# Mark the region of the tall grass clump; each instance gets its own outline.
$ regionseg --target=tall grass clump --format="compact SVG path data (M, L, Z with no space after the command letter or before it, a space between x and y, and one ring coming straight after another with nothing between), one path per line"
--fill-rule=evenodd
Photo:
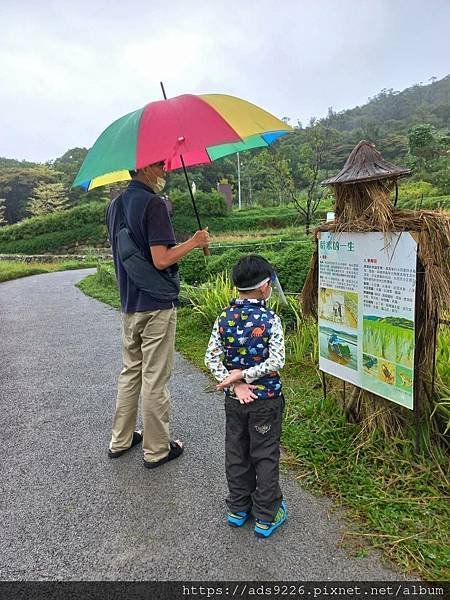
M112 262L97 262L97 278L100 285L105 286L117 287L117 283L114 266Z
M434 409L431 417L435 417L441 421L441 429L446 437L450 430L450 326L446 325L442 325L437 340L435 376L435 398Z
M210 280L200 288L194 289L191 288L191 294L190 299L194 313L199 314L204 324L212 325L221 310L229 304L230 300L235 294L235 289L227 273L221 273L214 278Z
M317 325L311 319L306 320L304 316L297 297L287 296L288 306L288 312L293 316L294 320L291 327L291 332L286 338L286 351L289 362L295 363L299 363L306 359L316 362L318 358L318 346Z

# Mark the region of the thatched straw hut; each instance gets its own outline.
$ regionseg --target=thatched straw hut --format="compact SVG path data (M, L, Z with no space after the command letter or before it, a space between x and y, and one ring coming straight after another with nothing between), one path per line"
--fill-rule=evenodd
M429 417L433 408L433 400L431 396L431 377L437 325L442 311L450 309L450 216L438 211L396 209L391 199L391 193L396 187L398 178L409 174L411 170L398 167L384 160L372 144L363 140L353 149L340 173L321 183L331 187L335 200L335 221L317 227L316 233L323 231L346 232L410 232L418 242L418 263L416 303L416 341L415 378L417 385L415 392L416 408L420 407L421 414ZM354 388L345 408L350 419L364 423L365 431L372 431L376 428L382 428L388 436L396 435L403 437L411 419L409 411L364 390ZM302 294L303 312L317 318L318 288L318 253L316 248Z

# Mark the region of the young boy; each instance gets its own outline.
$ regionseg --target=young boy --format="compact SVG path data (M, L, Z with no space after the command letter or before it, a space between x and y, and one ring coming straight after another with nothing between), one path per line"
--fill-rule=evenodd
M229 491L226 501L228 507L227 522L237 528L245 524L251 512L255 518L255 534L262 537L269 537L287 518L287 510L279 484L279 443L284 403L280 378L278 372L284 366L285 354L283 331L279 317L266 307L266 301L270 298L275 272L271 264L261 256L250 255L241 258L234 267L232 273L233 282L239 292L239 298L232 300L215 321L205 357L205 364L220 383L216 388L225 390L226 437L225 442L226 475Z

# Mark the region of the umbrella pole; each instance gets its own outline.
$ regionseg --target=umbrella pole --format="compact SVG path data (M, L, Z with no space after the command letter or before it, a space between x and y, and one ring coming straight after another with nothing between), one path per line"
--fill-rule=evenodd
M198 225L200 230L203 229L200 220L199 214L196 205L191 185L188 176L183 157L180 153L180 158L182 165L185 177L190 195L194 210ZM164 99L166 100L167 98L163 82L160 82L160 84ZM204 247L203 252L205 256L210 255L209 247Z
M190 195L198 225L200 230L203 229L200 219L198 211L196 205L192 189L188 176L183 157L180 153L180 158L184 173L187 185ZM203 252L205 256L210 255L209 247L204 247Z
M191 199L193 206L199 229L203 229L202 225L201 224L199 214L196 205L191 185L188 176L183 157L180 153L180 158L182 165L187 185L187 186L189 190Z

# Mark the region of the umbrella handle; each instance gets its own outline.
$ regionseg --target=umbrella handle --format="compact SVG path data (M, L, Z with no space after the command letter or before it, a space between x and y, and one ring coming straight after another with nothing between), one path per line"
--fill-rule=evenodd
M210 251L209 247L203 247L203 253L205 257L208 256L210 256Z

